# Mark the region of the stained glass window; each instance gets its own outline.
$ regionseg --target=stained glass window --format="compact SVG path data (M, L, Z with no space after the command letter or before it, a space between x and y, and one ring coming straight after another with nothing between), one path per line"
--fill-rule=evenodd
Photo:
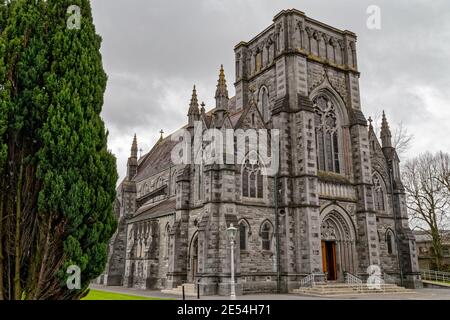
M383 211L385 210L384 189L382 185L382 181L378 174L374 174L373 177L373 190L374 206L375 210L379 211Z
M262 228L261 234L262 242L262 249L267 251L271 250L271 229L272 229L269 223L270 222L265 222Z
M331 101L326 96L319 96L313 100L315 112L315 129L317 158L317 165L319 170L331 172L340 173L339 144L339 130L335 107Z
M239 224L240 238L240 250L246 250L247 248L247 228L244 222L242 222Z
M264 180L262 175L261 170L258 164L253 165L247 160L244 165L242 176L242 193L243 197L263 199L264 197L263 190L264 192Z

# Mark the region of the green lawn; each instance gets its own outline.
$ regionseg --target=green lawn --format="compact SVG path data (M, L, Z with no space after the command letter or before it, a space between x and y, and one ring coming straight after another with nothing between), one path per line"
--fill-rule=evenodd
M442 281L428 280L427 281L426 279L422 281L426 281L430 283L438 284L442 284L448 286L450 286L450 282L447 281L447 282Z
M168 300L168 299L145 297L115 293L97 290L93 290L91 289L88 295L81 300Z

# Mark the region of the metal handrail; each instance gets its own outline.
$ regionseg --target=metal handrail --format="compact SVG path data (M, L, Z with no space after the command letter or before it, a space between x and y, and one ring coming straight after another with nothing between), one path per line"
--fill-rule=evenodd
M362 279L361 279L355 275L349 272L345 272L344 274L345 282L358 290L358 291L362 289L363 283Z
M314 287L315 285L315 274L310 274L304 277L304 278L300 280L300 287Z
M421 273L422 280L426 280L440 282L450 282L450 272L446 272L430 270L422 270Z

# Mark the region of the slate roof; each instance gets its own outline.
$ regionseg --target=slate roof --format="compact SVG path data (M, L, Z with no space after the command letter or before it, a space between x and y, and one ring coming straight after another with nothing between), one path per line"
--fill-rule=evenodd
M147 178L157 174L175 165L174 164L171 159L171 152L178 142L172 140L173 133L162 140L157 142L151 150L141 158L139 160L137 173L132 180L139 182ZM230 101L228 105L230 118L232 125L235 126L242 115L244 110L242 109L236 112L236 98L234 97L228 100ZM211 124L215 107L205 114L205 121L208 128ZM188 126L186 125L179 129L180 130L184 129Z
M174 165L171 158L171 154L172 150L176 145L179 141L172 141L172 134L161 141L157 142L150 152L148 153L139 161L137 173L133 179L137 182L141 181L158 173Z
M138 209L134 217L128 221L131 223L157 218L169 214L175 213L176 207L176 198L172 197L163 201L155 203L149 203L145 204Z
M229 117L231 122L234 128L236 126L243 113L244 109L245 108L242 108L238 111L230 112L230 113Z

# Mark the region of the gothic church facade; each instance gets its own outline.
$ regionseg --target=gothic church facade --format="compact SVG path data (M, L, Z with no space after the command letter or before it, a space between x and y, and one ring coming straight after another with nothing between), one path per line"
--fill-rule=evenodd
M207 112L204 104L199 105L195 87L188 109L188 123L183 129L192 130L194 121L201 121L205 128L230 129L278 129L280 134L279 168L277 176L263 176L256 164L174 165L170 154L176 143L171 137L161 138L151 151L139 159L136 137L133 142L126 177L119 186L115 208L120 227L111 242L107 269L101 279L106 284L148 289L174 288L182 283L199 283L202 295L230 294L230 246L226 230L232 224L238 228L235 250L237 293L287 291L300 286L301 279L311 274L321 275L331 281L343 281L347 272L365 279L369 265L380 266L382 273L398 279L402 274L405 286L420 287L415 240L408 223L404 191L400 177L399 159L393 146L390 129L384 113L380 141L361 110L358 63L356 49L356 35L349 31L342 31L307 17L303 12L293 9L283 11L275 16L270 26L248 42L241 42L235 48L235 97L229 98L223 67L220 72L216 95L216 106Z

